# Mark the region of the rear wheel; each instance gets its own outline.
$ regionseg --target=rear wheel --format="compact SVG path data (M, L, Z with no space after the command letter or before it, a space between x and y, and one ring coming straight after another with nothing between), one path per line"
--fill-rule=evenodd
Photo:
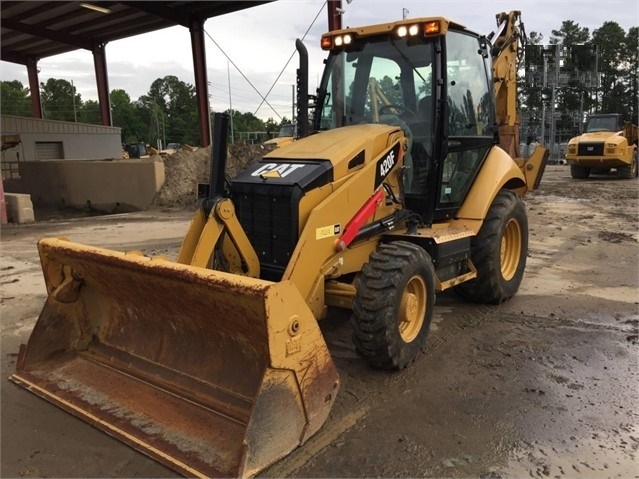
M635 149L632 160L630 165L625 166L617 168L617 174L619 178L630 179L637 177L639 171L638 164L638 156L637 149Z
M477 277L456 287L455 291L465 298L478 302L498 304L511 297L517 292L523 278L528 248L528 223L524 205L520 198L513 192L509 190L501 190L495 198L480 229L479 233L471 241L471 258L477 270Z
M425 343L432 318L435 295L435 276L431 258L426 251L411 243L399 241L388 244L381 244L364 267L358 280L357 293L353 302L353 310L352 321L354 332L353 338L358 354L371 365L383 369L401 369L413 361Z
M586 179L589 177L590 173L590 168L582 167L578 165L571 165L570 169L571 171L571 175L573 179Z

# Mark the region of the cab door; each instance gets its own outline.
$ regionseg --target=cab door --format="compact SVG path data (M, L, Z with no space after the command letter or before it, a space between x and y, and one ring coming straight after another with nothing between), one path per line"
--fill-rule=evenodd
M445 37L445 58L442 66L445 85L444 93L446 105L445 112L447 120L444 124L444 141L439 166L438 183L436 189L435 209L434 220L453 217L465 198L482 164L496 141L495 130L494 96L492 85L492 63L485 44L477 36L452 30Z

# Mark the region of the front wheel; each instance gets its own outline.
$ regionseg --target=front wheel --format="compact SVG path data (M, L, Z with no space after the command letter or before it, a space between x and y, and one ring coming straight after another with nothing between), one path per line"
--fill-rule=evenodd
M358 280L357 291L353 304L352 322L354 331L353 338L358 354L372 366L383 369L402 369L414 360L424 345L427 337L432 317L435 298L435 274L431 258L425 250L409 242L398 241L388 244L381 244L376 252L372 253L368 262L364 266Z
M496 196L478 233L471 241L471 259L477 270L477 278L458 285L455 289L461 296L476 302L498 304L512 297L517 291L523 278L528 248L528 224L526 212L523 202L514 192L502 189Z
M587 179L590 175L591 169L577 165L571 165L570 169L572 178L575 179Z
M636 178L639 172L638 163L638 156L637 149L635 149L632 160L630 165L625 166L617 168L617 174L619 178L628 179Z

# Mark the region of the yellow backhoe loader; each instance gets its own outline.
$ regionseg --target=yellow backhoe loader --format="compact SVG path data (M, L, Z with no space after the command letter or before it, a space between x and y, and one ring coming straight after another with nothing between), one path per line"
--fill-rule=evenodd
M300 41L299 139L272 152L230 180L224 180L228 118L217 115L210 178L176 261L80 245L64 239L42 239L38 245L49 296L27 344L21 348L13 381L187 476L252 476L312 437L325 421L339 390L339 377L318 324L330 306L351 309L355 349L373 366L392 370L409 366L425 345L437 292L454 288L463 296L478 302L500 303L515 294L523 278L528 246L527 216L521 197L539 184L547 152L539 147L529 160L517 159L516 70L524 36L517 11L497 15L498 35L484 37L442 17L407 19L391 23L331 31L320 38L328 57L311 120L302 110L309 105L307 56Z

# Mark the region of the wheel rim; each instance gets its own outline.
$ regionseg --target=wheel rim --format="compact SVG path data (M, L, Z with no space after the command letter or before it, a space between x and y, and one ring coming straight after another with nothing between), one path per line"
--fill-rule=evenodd
M421 330L424 322L427 304L427 294L425 280L420 276L415 275L411 277L406 286L402 295L399 314L399 331L403 340L408 343L414 340Z
M511 280L515 276L519 263L522 245L522 236L519 223L512 217L507 223L501 243L501 253L500 257L501 263L501 270L503 278L507 281Z

